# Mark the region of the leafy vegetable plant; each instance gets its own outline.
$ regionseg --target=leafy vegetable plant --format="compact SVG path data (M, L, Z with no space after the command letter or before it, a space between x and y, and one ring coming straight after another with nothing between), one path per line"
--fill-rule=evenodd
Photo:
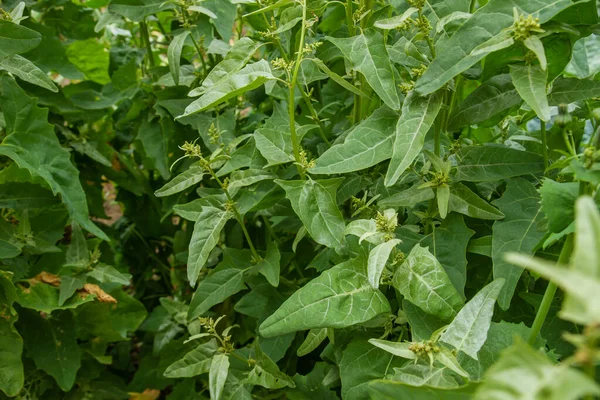
M596 366L600 360L600 73L600 35L597 3L590 0L47 0L19 2L7 0L0 13L0 398L39 399L413 399L590 399L600 396Z

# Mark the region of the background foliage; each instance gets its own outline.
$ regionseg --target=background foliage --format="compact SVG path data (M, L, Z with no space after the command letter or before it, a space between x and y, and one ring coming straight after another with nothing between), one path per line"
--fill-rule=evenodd
M600 183L600 80L600 36L597 3L592 0L347 0L48 0L8 1L0 8L0 397L31 399L365 399L575 399L600 395L596 372L600 326L600 219L597 190Z

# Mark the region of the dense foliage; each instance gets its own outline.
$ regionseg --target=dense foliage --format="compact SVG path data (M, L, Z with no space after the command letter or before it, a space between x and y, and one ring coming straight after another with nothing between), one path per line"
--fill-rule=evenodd
M574 399L600 397L595 365L600 361L600 82L600 28L595 0L26 0L7 0L0 13L0 398L45 399L411 399Z

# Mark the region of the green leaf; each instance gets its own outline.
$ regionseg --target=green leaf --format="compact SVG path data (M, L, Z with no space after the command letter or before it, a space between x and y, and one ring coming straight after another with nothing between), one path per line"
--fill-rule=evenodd
M280 275L280 267L281 255L277 243L270 240L267 243L267 248L265 257L260 261L256 265L257 270L263 275L272 286L276 287L279 285Z
M505 112L515 106L521 104L522 100L512 83L512 77L508 74L503 74L492 77L484 82L457 105L449 120L449 130L457 130L463 126L479 124L492 118L501 113Z
M482 255L488 257L492 258L492 235L489 235L474 239L469 242L468 250L467 251L471 253Z
M369 391L371 398L381 400L469 400L473 398L473 394L476 386L472 385L456 388L435 388L427 386L416 387L401 382L386 380L374 380L369 385Z
M180 62L182 50L186 39L190 32L191 31L185 30L185 31L175 36L170 43L168 48L167 55L169 63L169 69L174 81L175 85L179 85L180 67Z
M573 400L581 398L585 395L600 395L600 387L591 379L582 373L566 365L555 365L543 354L525 344L522 340L518 340L514 345L504 351L500 359L487 371L484 381L478 388L475 396L476 400L497 400L509 398L517 400L540 398Z
M519 176L532 174L537 175L542 173L544 169L543 158L541 155L535 153L517 150L502 146L470 146L462 149L458 156L459 163L456 167L456 180L460 181L481 182L492 182Z
M464 304L462 298L453 285L441 264L429 251L427 247L421 247L418 243L412 250L404 262L396 270L393 280L393 285L406 299L426 312L447 321L453 318Z
M318 329L311 329L308 333L304 341L300 346L297 351L297 356L301 357L310 353L316 349L327 337L328 328L322 328Z
M501 198L493 202L505 215L505 219L494 223L492 239L492 254L494 278L502 278L506 280L498 300L500 307L505 310L509 307L513 294L522 272L522 268L516 267L505 261L504 254L513 251L531 254L539 242L544 237L545 233L539 226L543 218L539 202L540 198L534 186L524 179L513 179L508 182L505 192Z
M488 220L498 220L504 218L504 214L474 193L466 186L458 182L452 185L450 190L449 211L454 211L473 218Z
M17 232L14 226L8 222L1 218L0 219L0 258L5 259L16 257L20 254L24 244L19 241L16 237Z
M442 320L433 315L425 313L419 308L407 300L405 298L402 302L402 310L403 310L411 328L412 340L415 341L422 341L429 340L434 332L446 325Z
M290 181L276 180L274 181L286 191L286 196L290 201L294 210L306 228L308 232L315 241L319 243L333 248L341 246L344 241L345 222L336 202L336 192L343 179L337 178L335 179L319 180L317 181L310 179L303 181Z
M548 96L548 101L550 105L556 106L560 104L567 104L600 96L600 82L591 80L568 79L559 77L553 84L551 93Z
M546 93L547 71L543 70L540 66L522 66L510 65L510 72L513 84L518 93L535 112L540 119L544 121L549 121L551 116Z
M43 318L38 313L30 312L20 313L19 324L27 346L28 352L32 357L37 367L52 376L62 391L70 391L74 384L77 372L80 368L82 354L77 342L74 322L70 312L63 312L55 314L49 318Z
M66 54L70 62L76 66L79 70L85 74L86 78L103 85L111 82L108 72L110 61L109 53L105 51L104 46L95 39L89 39L82 41L77 41L73 42L66 47Z
M486 341L487 335L490 325L496 300L504 283L504 279L497 279L483 288L464 306L441 336L440 341L452 345L457 352L463 352L474 359L478 359L477 354Z
M368 259L367 274L369 282L374 289L378 289L382 273L385 268L391 252L402 241L398 239L393 239L378 245L370 251Z
M533 35L524 40L524 45L535 54L538 59L540 63L540 66L542 70L546 71L547 67L547 61L545 52L543 44L539 37L535 35Z
M211 108L230 99L238 96L248 91L258 88L268 81L274 79L269 64L266 60L261 60L257 62L249 65L236 72L229 74L223 79L219 80L216 84L208 89L196 100L186 107L184 114L177 118L185 117Z
M371 116L353 128L346 134L344 142L327 149L316 161L316 166L309 171L313 174L329 174L346 173L365 169L391 158L396 124L398 119L397 113L384 106L375 111Z
M402 114L396 126L396 135L393 147L393 154L385 178L385 186L393 186L398 180L402 174L412 163L421 151L425 140L425 136L433 124L441 107L443 96L439 93L425 97L421 97L414 92L410 92L402 106Z
M539 190L541 198L541 209L548 221L548 228L549 232L560 233L575 221L575 203L579 194L579 182L571 182L559 183L550 179L544 179L543 183Z
M336 328L342 328L368 321L376 316L390 311L389 303L381 292L372 288L366 275L365 260L359 258L342 263L326 271L290 296L277 311L265 320L260 326L260 334L265 337L271 337L301 330L331 327Z
M149 117L143 119L138 131L136 138L138 140L142 143L144 151L150 161L150 165L161 174L163 179L168 179L170 175L168 156L168 152L169 146L168 141L168 137L163 130L161 124L157 121L153 121Z
M115 268L111 266L101 263L95 266L94 266L92 270L87 273L87 277L88 276L95 279L101 283L117 283L123 285L129 285L132 277L130 274L122 273Z
M65 263L70 266L74 266L80 268L84 268L88 266L90 262L90 256L85 236L80 226L76 223L71 223L71 241L67 249Z
M573 254L571 263L574 268L596 278L600 278L600 246L597 245L600 238L600 214L597 206L593 199L587 196L579 198L576 203L576 231Z
M368 98L368 95L359 89L355 86L348 82L342 77L337 74L328 68L321 60L317 59L309 59L313 62L327 75L336 83L341 86L345 89L359 96L363 97Z
M421 77L416 83L416 90L422 95L433 93L457 75L466 70L484 58L490 52L495 50L492 46L488 52L477 48L500 34L503 30L512 26L514 21L513 9L518 4L501 0L490 0L486 5L476 10L474 14L461 25L451 37L440 40L436 46L438 50L435 58ZM545 23L561 11L572 5L571 0L552 0L548 1L533 0L531 1L519 1L517 11L525 16L531 14L540 19L541 24Z
M410 342L394 342L378 339L369 339L369 343L395 356L407 359L416 359L417 355L412 351L409 348L411 344Z
M256 354L255 354L257 362L255 366L249 373L246 380L248 384L258 385L270 389L277 389L285 387L295 387L295 384L292 379L280 370L276 363L261 351L261 345L260 347L256 341L257 345L254 346Z
M19 298L17 302L23 307L43 312L49 314L55 310L60 310L77 308L85 303L94 302L94 296L87 296L84 298L76 295L71 297L61 304L59 301L59 289L48 284L37 281L32 279L28 288L18 285L17 290Z
M143 21L146 17L161 11L172 9L176 7L176 3L165 2L161 0L112 0L108 6L108 10L112 13L118 14L134 22L138 22Z
M378 201L378 207L385 208L414 207L419 203L432 199L436 196L431 188L421 188L421 183L416 183L407 189L393 194L390 196Z
M224 301L231 296L246 288L243 275L250 267L250 254L246 251L237 250L229 248L224 251L223 261L206 277L200 282L191 302L188 312L188 320L193 320L205 314L211 307Z
M397 90L393 71L382 34L374 30L366 30L363 34L348 38L341 38L325 37L341 50L349 64L350 68L360 72L365 78L369 84L387 106L394 110L399 110L401 105Z
M41 35L37 32L33 30L3 19L0 22L0 59L2 59L12 55L25 53L37 47L40 43L42 39Z
M386 30L391 30L403 26L404 22L415 13L419 10L414 7L409 7L403 14L392 17L379 20L374 23L374 27Z
M8 182L0 185L0 208L11 208L16 210L21 209L34 209L47 207L59 203L59 200L53 196L52 192L41 186L36 184L22 182Z
M191 286L195 286L201 270L204 266L211 252L217 244L219 240L221 231L224 227L226 222L232 217L231 213L214 207L207 206L202 208L198 219L194 225L194 229L190 243L187 266L188 270L187 276Z
M78 178L80 172L71 164L69 154L60 144L54 133L54 129L48 122L48 110L37 107L37 101L27 96L11 77L6 76L2 78L2 100L7 135L0 145L0 154L13 159L20 167L28 170L32 175L41 177L49 184L55 194L60 194L73 219L87 230L102 239L108 240L107 235L89 220L87 203L84 191Z
M201 182L204 176L204 168L198 163L194 163L185 171L178 175L154 193L158 197L164 197L179 193L200 182Z
M254 139L256 143L256 147L271 166L290 162L294 161L293 150L291 138L289 116L284 103L275 103L273 109L273 114L265 123L262 127L256 130L254 134Z
M16 54L0 60L0 68L28 82L55 92L59 90L54 83L46 74L30 61Z
M218 353L213 356L209 372L209 388L211 399L220 400L221 398L229 370L230 363L228 354Z
M164 376L171 378L187 378L192 377L209 372L211 366L212 358L217 352L218 346L216 339L213 338L208 342L201 344L191 351L187 353L184 357L170 365L164 372Z
M246 170L239 170L232 172L229 182L228 189L239 188L249 186L264 180L272 180L278 177L274 174L261 169L248 169Z
M600 46L599 35L592 34L589 36L580 38L574 45L571 60L566 69L567 74L580 79L590 78L600 72Z
M448 185L442 185L435 188L436 193L436 197L440 218L445 219L448 213L448 209L450 197L450 189Z
M0 363L0 390L10 397L17 396L23 387L24 381L24 371L22 359L23 344L23 340L14 326L14 324L17 319L17 314L13 306L13 304L17 298L17 294L12 283L4 273L0 273L0 315L0 343L0 354L2 354L2 363Z

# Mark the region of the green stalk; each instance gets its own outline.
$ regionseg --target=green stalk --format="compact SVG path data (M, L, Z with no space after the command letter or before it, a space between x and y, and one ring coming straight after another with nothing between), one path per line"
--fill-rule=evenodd
M545 171L546 171L549 165L548 154L547 134L546 129L546 125L545 121L541 120L541 128L542 144L544 161Z
M530 334L528 339L528 343L533 346L539 334L544 323L557 290L557 285L550 281L547 287L541 303L532 326ZM567 238L564 244L559 257L558 262L559 265L564 265L568 264L573 248L573 236L571 233Z
M148 29L147 25L145 21L141 21L140 24L140 33L146 49L148 60L149 65L151 68L155 66L155 64L152 52L151 44L149 38Z
M470 6L469 9L469 13L471 13L472 14L475 10L477 2L477 0L471 0Z
M307 12L306 2L303 2L302 7L302 20L300 42L298 48L291 81L289 91L288 111L290 122L290 129L293 151L298 170L302 179L305 179L305 173L303 167L301 166L300 143L296 130L295 121L295 91L297 84L300 67L304 52L306 28Z
M323 125L319 118L317 113L312 104L309 96L305 93L300 84L297 85L301 93L304 101L313 119L317 123L319 135L323 141L327 144L328 148L332 146L331 142L327 139Z

